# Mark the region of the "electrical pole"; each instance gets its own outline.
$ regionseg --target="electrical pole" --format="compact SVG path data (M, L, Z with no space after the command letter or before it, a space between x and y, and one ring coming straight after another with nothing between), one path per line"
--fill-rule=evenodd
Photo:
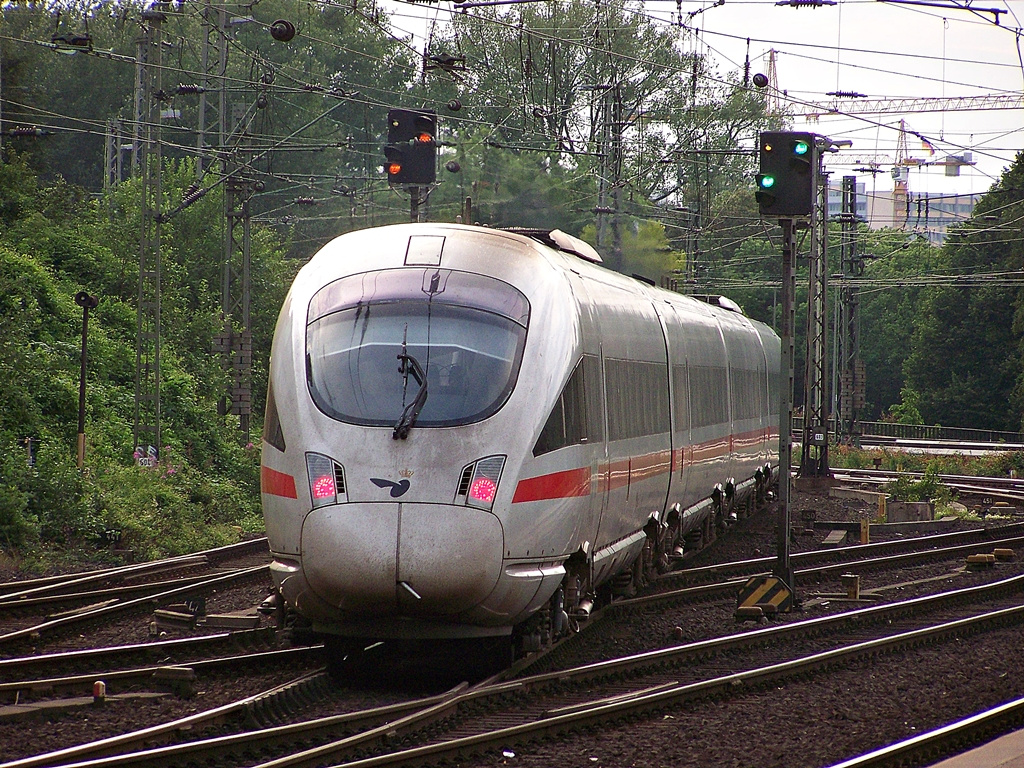
M623 146L623 114L622 91L617 75L613 73L614 81L612 90L607 94L610 98L610 122L611 126L610 139L611 156L609 164L611 172L612 210L611 224L612 244L612 259L614 264L621 268L623 262L621 225Z
M137 117L133 131L133 168L140 169L142 194L136 348L136 369L133 436L135 457L140 464L151 466L157 462L161 441L160 417L161 255L162 187L161 104L157 96L162 91L162 62L161 25L166 19L165 4L155 4L143 12L143 35L138 42L135 104Z
M227 71L230 22L226 4L204 0L201 60L203 79L200 90L197 145L197 178L201 178L211 163L210 144L214 145L223 163L225 235L222 265L222 331L214 337L213 351L222 355L229 385L217 411L222 415L230 414L239 416L239 428L247 442L249 437L252 396L251 387L252 345L251 318L251 196L262 185L254 178L250 168L250 133L244 121L245 109L236 117L228 93ZM264 87L270 82L264 77Z
M614 165L613 154L611 103L609 92L615 86L606 84L592 86L593 90L602 90L598 113L600 121L597 136L597 151L599 159L598 180L598 198L594 212L596 216L596 237L598 250L606 253L609 239L609 215L615 212L610 201L610 191L614 185L612 178ZM613 254L611 267L617 267Z
M831 476L828 460L828 448L830 408L827 343L828 339L827 279L828 273L827 243L828 175L823 172L821 161L824 147L831 143L826 139L817 136L815 140L819 146L813 164L814 179L812 189L814 200L810 221L811 249L809 262L808 313L807 319L803 433L803 447L798 475L802 478L823 478Z
M215 5L213 0L203 0L202 18L203 22L203 35L200 55L202 76L199 98L197 137L197 178L201 178L205 169L210 163L210 145L218 149L224 146L224 124L227 98L226 81L228 50L227 38L228 18L225 4Z
M251 224L250 201L255 182L243 169L244 165L236 159L231 161L225 159L225 205L226 231L222 279L222 315L225 329L215 340L215 349L225 355L225 361L230 383L224 412L239 416L239 426L247 442L249 437L249 423L251 412L251 367L252 345L251 322Z
M792 434L792 422L795 358L795 283L796 265L795 221L791 218L784 218L779 221L783 231L782 264L782 326L780 376L781 392L779 446L779 500L777 530L777 557L774 575L791 588L796 588L790 557Z
M840 288L839 347L838 352L839 370L837 398L837 430L840 440L859 447L860 430L859 418L864 402L865 371L863 361L860 357L859 288L844 281L861 276L864 270L864 261L857 251L857 193L855 176L844 176L842 184L841 243L841 263L844 282Z

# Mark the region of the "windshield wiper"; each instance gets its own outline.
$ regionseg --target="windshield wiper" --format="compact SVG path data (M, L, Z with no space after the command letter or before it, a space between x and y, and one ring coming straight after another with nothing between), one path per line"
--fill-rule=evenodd
M414 424L427 398L427 380L421 365L411 354L400 354L396 357L400 360L399 372L407 379L410 373L420 387L411 403L406 406L393 430L393 439L406 439L410 430Z

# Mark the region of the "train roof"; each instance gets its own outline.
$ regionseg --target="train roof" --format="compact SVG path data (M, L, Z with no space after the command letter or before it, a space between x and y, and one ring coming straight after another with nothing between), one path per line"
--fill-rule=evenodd
M512 227L499 230L525 236L539 241L545 245L577 256L592 263L603 264L603 260L599 253L594 248L584 241L561 231L557 229L551 230L544 229L522 228Z
M597 250L584 241L559 230L516 227L505 227L498 230L520 235L536 240L547 246L576 256L589 262L604 266L603 260ZM700 301L717 308L748 317L740 305L724 295L706 295L678 294ZM632 278L652 287L660 287L651 279L641 275L633 274Z

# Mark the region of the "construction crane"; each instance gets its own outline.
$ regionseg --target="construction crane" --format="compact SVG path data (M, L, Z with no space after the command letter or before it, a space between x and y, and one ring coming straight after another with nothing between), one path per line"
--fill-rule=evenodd
M989 94L978 96L914 98L857 98L845 100L836 99L828 106L824 106L805 103L803 117L810 122L814 122L822 117L833 116L937 112L1007 110L1024 108L1024 94Z

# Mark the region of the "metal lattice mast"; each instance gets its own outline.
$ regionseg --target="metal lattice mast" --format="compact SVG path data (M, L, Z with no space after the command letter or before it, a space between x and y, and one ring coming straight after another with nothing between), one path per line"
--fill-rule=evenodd
M251 355L252 343L250 307L251 291L251 225L250 202L254 181L238 162L230 161L226 163L225 205L226 230L222 285L222 309L224 317L224 331L218 342L219 349L227 356L225 361L230 381L225 412L239 416L240 428L248 440L251 409Z
M224 143L221 148L225 180L225 247L222 278L222 309L224 320L223 349L226 355L225 364L229 379L229 389L226 401L226 413L239 416L239 428L248 442L251 410L251 318L250 313L251 281L251 223L250 200L257 184L250 166L251 140L246 110L243 104L232 105L227 98L226 84L222 87L224 115L230 115L230 122L224 125Z
M201 57L203 76L200 93L197 146L198 150L197 170L200 177L212 164L210 148L214 147L223 164L225 232L221 285L223 330L214 338L214 352L222 354L229 383L228 390L219 407L219 413L238 415L242 432L248 441L251 409L251 328L250 305L251 283L251 219L249 202L255 183L246 166L250 137L245 126L233 116L227 78L230 20L226 4L204 0L203 11L204 29Z
M596 237L598 251L606 252L609 233L609 215L613 210L609 201L612 147L610 103L608 97L609 86L593 86L593 88L602 90L599 106L599 125L597 137L597 151L599 159L597 204L594 210L596 217Z
M226 80L228 53L227 37L228 15L225 5L216 5L210 0L204 0L202 13L203 21L203 35L201 51L201 65L202 77L199 99L197 137L197 175L201 176L210 163L210 146L220 149L225 144L224 121L227 99Z
M865 370L860 354L859 289L845 282L840 289L840 329L838 357L839 367L837 402L837 428L841 440L857 445L860 437L859 417L864 404ZM864 263L857 250L857 193L855 176L844 176L842 184L842 210L840 221L842 230L841 251L841 264L843 277L847 279L860 276L864 270Z
M133 436L136 456L141 461L154 461L157 457L161 442L160 419L161 253L162 161L161 138L161 104L157 97L162 87L161 26L166 17L158 5L143 12L144 28L142 37L138 42L136 107L137 115L133 153L141 173L141 220L136 351L136 380Z
M124 126L121 118L115 118L107 121L105 142L104 173L103 188L105 192L118 185L124 180L123 157L123 151L126 147L124 140Z
M820 151L814 172L814 204L811 214L811 251L809 261L808 312L804 404L803 448L799 473L801 477L830 477L828 458L828 426L830 411L827 343L828 337L827 278L828 269L827 246L828 174L822 172Z

